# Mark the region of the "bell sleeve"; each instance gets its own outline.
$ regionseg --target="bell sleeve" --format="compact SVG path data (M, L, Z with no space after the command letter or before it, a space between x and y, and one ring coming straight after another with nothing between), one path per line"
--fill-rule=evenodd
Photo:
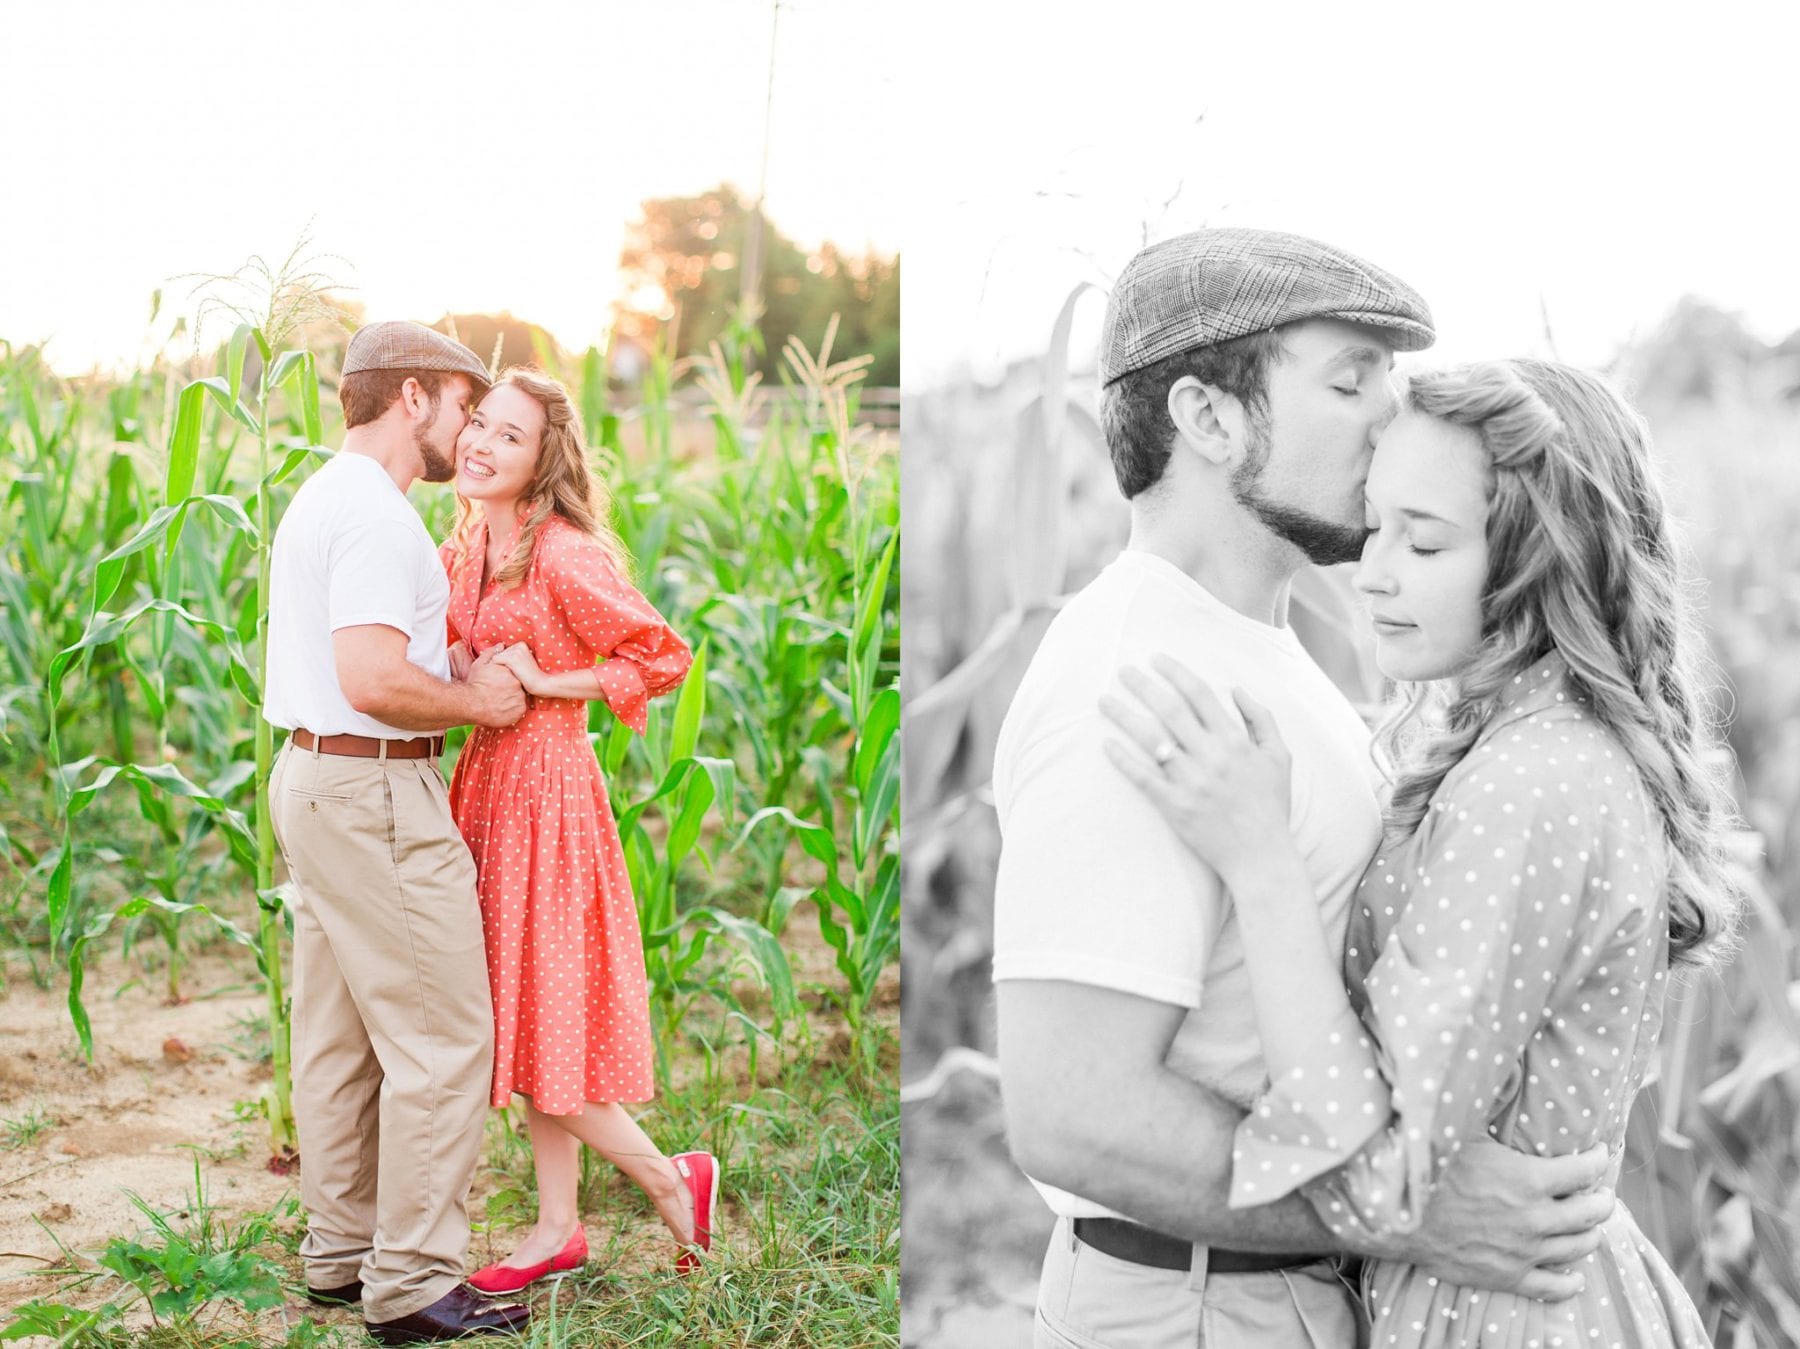
M1299 1188L1334 1232L1397 1233L1416 1229L1432 1184L1465 1138L1484 1134L1497 1102L1510 1098L1521 1058L1542 1024L1581 943L1596 941L1590 910L1602 901L1605 848L1596 820L1583 817L1593 798L1563 787L1577 766L1544 753L1484 756L1433 804L1403 910L1366 977L1364 1015L1343 1011L1319 1036L1316 1056L1275 1081L1240 1126L1234 1144L1233 1206L1260 1205Z
M692 652L655 609L625 578L597 542L572 529L559 531L543 552L544 574L557 612L596 664L596 677L603 701L619 719L641 735L647 728L649 700L679 686L692 664Z

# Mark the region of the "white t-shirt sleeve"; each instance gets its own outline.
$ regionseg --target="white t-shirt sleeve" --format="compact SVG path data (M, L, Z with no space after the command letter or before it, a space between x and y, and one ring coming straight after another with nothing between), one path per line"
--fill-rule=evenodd
M329 626L332 631L354 626L385 624L413 638L418 608L419 583L416 550L406 531L389 520L372 520L346 527L332 535L326 560Z
M1223 891L1216 875L1185 848L1151 802L1106 758L1101 743L1113 730L1097 711L1048 728L1022 747L1011 769L1001 825L1004 839L996 888L994 978L1063 980L1113 989L1188 1008L1199 1006L1206 963L1223 918Z

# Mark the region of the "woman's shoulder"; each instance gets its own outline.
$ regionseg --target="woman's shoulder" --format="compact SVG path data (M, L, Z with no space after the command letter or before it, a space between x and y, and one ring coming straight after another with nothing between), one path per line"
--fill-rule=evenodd
M560 515L553 514L543 523L534 546L534 561L552 576L591 581L598 577L623 579L611 554L600 539Z
M1635 764L1617 737L1583 704L1534 710L1499 724L1481 738L1443 782L1440 806L1479 809L1554 822L1569 816L1568 806L1602 804L1623 809L1642 801L1642 786Z
M540 559L566 561L578 559L590 549L598 550L598 541L560 514L551 513L539 529L535 550Z

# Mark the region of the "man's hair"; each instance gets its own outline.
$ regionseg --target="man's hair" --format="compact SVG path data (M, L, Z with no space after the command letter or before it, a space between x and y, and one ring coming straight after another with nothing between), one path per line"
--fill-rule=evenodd
M1101 402L1102 424L1120 490L1128 501L1160 481L1170 457L1175 428L1167 408L1169 388L1179 379L1190 375L1239 399L1254 418L1266 412L1267 368L1286 354L1280 329L1268 329L1220 343L1189 349L1119 377L1103 388Z
M378 420L399 397L405 381L409 378L416 379L434 407L439 403L444 382L458 372L435 370L374 369L354 372L341 377L338 388L346 430Z

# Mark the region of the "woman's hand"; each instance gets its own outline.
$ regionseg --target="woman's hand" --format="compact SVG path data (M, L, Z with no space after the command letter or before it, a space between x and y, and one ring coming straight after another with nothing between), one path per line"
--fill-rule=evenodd
M1232 694L1246 725L1239 727L1203 682L1174 659L1159 654L1151 663L1160 679L1134 667L1121 671L1120 680L1129 697L1110 693L1101 697L1101 710L1124 734L1103 743L1109 759L1155 804L1187 847L1223 877L1279 847L1292 847L1288 821L1291 757L1271 714L1238 688Z
M448 647L448 652L452 679L457 682L465 681L474 662L466 641L460 640Z
M512 671L526 693L533 696L543 696L543 686L547 676L535 661L528 645L522 642L490 648L494 661Z

